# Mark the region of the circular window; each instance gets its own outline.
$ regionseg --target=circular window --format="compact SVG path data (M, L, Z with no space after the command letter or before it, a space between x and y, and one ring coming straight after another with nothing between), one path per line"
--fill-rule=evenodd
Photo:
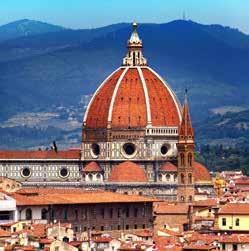
M126 143L122 145L121 151L122 155L126 158L131 158L135 157L135 156L137 153L136 145L132 143Z
M100 154L100 147L97 143L93 143L91 146L91 150L93 157L97 158L96 157Z
M135 152L136 148L134 144L132 143L125 143L123 146L124 152L128 155L133 155Z
M31 172L30 168L26 167L22 169L21 174L23 177L27 177L31 176Z
M60 176L64 178L68 176L69 174L69 172L67 168L64 167L60 169Z
M162 145L160 150L162 155L166 155L168 151L168 146L166 145Z

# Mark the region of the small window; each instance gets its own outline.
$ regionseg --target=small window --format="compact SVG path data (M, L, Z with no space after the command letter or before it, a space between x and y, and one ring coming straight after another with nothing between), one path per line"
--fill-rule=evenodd
M135 208L134 211L134 217L138 217L138 208Z
M168 147L166 145L162 145L160 150L162 155L166 155L168 151Z
M226 218L222 218L222 226L226 226Z
M125 153L125 154L129 155L133 155L135 153L136 149L135 145L132 143L126 143L123 145L123 149Z
M120 218L121 216L121 208L118 208L117 213L117 217Z
M65 208L64 213L64 217L63 217L66 221L68 218L68 212Z
M181 184L185 184L185 178L183 172L181 175Z
M46 220L47 218L47 214L48 212L46 208L43 208L41 212L41 218L42 220Z
M231 245L233 246L233 249L234 251L238 250L238 245L236 244Z
M109 211L109 215L111 219L113 216L113 209L111 208Z
M221 247L222 245L222 250L225 250L226 249L226 245L227 244L223 243L222 243Z
M26 220L31 220L32 218L32 211L29 207L27 210L26 208L26 214L25 217L26 215Z
M185 166L185 157L183 153L180 154L181 166Z
M192 166L192 154L190 152L188 155L188 164L191 168Z
M126 217L129 217L129 208L126 208Z
M105 209L103 207L101 210L101 215L103 219L105 216Z
M21 172L21 175L26 178L31 176L31 171L29 167L24 167Z
M235 224L236 226L240 226L240 219L238 218L236 218Z
M91 150L93 154L93 155L97 157L100 153L100 147L97 143L93 143L91 146Z
M190 172L188 175L188 183L191 184L192 184L192 174Z
M126 230L130 229L129 228L129 225L126 225Z
M69 174L68 169L65 167L64 167L60 169L60 173L59 173L62 178L66 178Z

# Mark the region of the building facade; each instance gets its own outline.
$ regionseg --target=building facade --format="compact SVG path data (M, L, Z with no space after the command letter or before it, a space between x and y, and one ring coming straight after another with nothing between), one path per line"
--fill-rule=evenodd
M128 52L124 58L122 66L109 75L98 88L92 98L84 115L82 131L82 143L79 149L75 149L63 151L4 151L0 151L0 175L21 181L24 186L54 186L67 187L78 186L84 188L98 188L130 194L141 194L158 197L165 199L185 202L193 200L195 191L205 191L209 194L213 193L211 178L207 169L200 164L194 161L194 134L188 109L188 105L186 100L183 110L178 99L166 81L150 67L142 52L143 44L137 33L137 24L134 22L131 36L127 43Z

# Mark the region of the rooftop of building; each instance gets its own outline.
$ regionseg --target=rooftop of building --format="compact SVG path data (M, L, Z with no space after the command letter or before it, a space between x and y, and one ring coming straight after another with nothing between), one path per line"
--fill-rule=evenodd
M146 203L146 202L150 203L157 200L152 198L139 196L135 195L127 195L99 190L93 190L71 189L65 189L43 188L31 189L22 189L17 192L9 194L16 200L16 205L39 205L72 204L87 204L110 203L138 203L142 202Z
M0 151L0 159L28 159L26 160L33 159L38 159L36 160L43 159L75 159L79 160L81 155L81 153L80 149L71 149L67 150L63 150L57 151L51 150L45 151L41 150L31 151Z

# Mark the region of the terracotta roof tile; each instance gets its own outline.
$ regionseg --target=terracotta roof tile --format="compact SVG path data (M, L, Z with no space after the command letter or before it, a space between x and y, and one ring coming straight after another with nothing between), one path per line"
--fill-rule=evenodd
M0 151L0 159L78 159L76 160L80 159L80 153L81 153L79 149L71 149L73 150L68 150L60 151L56 152L52 150L46 151Z
M134 128L145 127L147 124L147 114L145 97L142 83L139 76L137 69L133 68L128 70L120 84L115 100L113 108L112 117L112 128L129 128L127 127Z
M106 128L107 126L108 118L108 114L112 96L116 85L119 78L123 71L123 69L120 69L116 72L111 74L109 78L107 79L105 83L98 91L93 97L93 101L90 104L89 109L86 120L86 127L91 128Z
M99 165L95 162L91 162L89 163L83 168L83 172L101 172L102 170Z
M148 182L144 169L143 169L138 165L132 162L128 161L126 161L114 167L113 170L112 170L108 180L110 182Z
M174 100L177 102L176 98L173 99L168 90L159 78L148 68L145 68L141 71L143 71L144 76L148 91L149 98L151 111L152 123L153 126L179 126L180 122L180 118L178 114L177 107L175 104ZM179 109L181 109L181 107L178 103Z
M221 214L225 215L226 214L243 215L249 215L249 203L228 203L226 204L221 206L221 207L218 213Z
M112 112L112 128L133 128L146 127L148 120L147 115L147 111L144 88L142 81L136 68L129 68L122 79L118 89L117 89ZM141 70L145 80L145 86L148 91L148 94L151 112L152 126L179 126L181 116L177 111L182 109L174 94L171 95L169 90L158 76L149 68L141 68ZM92 102L90 102L86 119L86 128L107 128L108 115L110 108L112 96L114 95L114 90L122 73L125 68L119 68L116 72L111 74L110 76L96 93L93 97Z
M170 204L167 202L155 202L154 205L154 212L157 214L187 214L189 209L189 206L186 204Z
M17 205L42 205L65 204L78 204L115 203L143 202L152 202L157 200L151 198L133 195L125 195L117 193L104 191L86 191L79 189L73 189L73 191L66 192L66 189L40 189L36 189L32 192L25 188L26 192L23 189L21 192L11 193L11 195L16 201Z
M208 199L195 201L193 201L193 205L196 206L201 207L216 206L217 204L217 200L218 199L212 198Z
M167 162L160 167L160 171L175 172L177 171L177 167L173 164L171 162Z
M6 231L2 229L0 229L0 237L7 237L11 236L11 233L8 231Z
M194 175L195 181L211 181L211 176L208 170L205 166L200 163L195 161L193 164Z

